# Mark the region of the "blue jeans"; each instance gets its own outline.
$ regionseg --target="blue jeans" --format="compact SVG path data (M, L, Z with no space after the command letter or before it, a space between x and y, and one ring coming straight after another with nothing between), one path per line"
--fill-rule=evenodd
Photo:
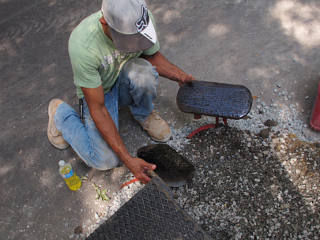
M158 84L158 74L153 66L147 61L141 58L135 58L128 61L123 67L116 82L111 90L105 94L105 105L117 128L119 129L118 116L118 109L122 106L129 106L131 112L134 118L138 121L144 121L152 111L154 107L153 100L156 96L156 92ZM90 115L85 98L83 107L84 117L84 124L80 119L79 114L71 107L65 103L60 104L56 110L55 119L56 128L61 132L63 137L71 146L78 155L88 166L102 170L110 169L118 166L120 162L118 157L101 136L95 125L93 120Z

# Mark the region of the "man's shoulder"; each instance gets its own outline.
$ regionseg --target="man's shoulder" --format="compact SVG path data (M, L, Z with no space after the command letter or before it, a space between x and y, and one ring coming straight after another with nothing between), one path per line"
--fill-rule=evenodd
M99 19L102 15L101 11L99 11L92 14L84 19L75 27L71 33L69 40L69 47L73 45L79 46L80 45L84 47L90 43L92 43L92 40L97 38L98 37L96 36L100 34L99 23Z

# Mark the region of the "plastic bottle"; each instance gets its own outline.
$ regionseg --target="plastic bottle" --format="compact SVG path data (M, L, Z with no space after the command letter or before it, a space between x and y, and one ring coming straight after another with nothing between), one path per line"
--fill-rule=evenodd
M71 164L69 163L65 163L65 161L64 160L60 160L59 163L59 172L62 177L65 181L70 190L75 191L81 188L81 181L80 179L73 170Z

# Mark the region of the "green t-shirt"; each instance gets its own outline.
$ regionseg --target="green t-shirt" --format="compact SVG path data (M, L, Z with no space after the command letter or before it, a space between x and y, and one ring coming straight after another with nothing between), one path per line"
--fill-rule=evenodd
M138 57L142 54L147 55L152 55L159 51L160 47L158 40L150 49L134 53L120 53L115 47L112 41L103 31L102 25L99 20L102 16L101 10L84 19L72 32L69 41L69 54L74 76L74 83L76 87L78 99L84 97L81 87L90 88L96 88L102 85L105 94L111 89L115 82L123 66L129 59ZM154 19L151 12L149 12L150 17L154 25L155 25Z

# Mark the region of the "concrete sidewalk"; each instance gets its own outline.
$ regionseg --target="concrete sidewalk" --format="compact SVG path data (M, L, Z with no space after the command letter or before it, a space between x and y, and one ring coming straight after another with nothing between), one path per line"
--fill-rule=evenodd
M20 0L1 0L0 5L0 71L1 75L0 104L1 113L0 124L0 177L1 181L0 196L0 239L68 239L77 226L94 222L96 213L102 210L109 203L102 203L95 200L95 192L91 184L85 184L80 192L72 192L67 189L58 173L58 160L63 159L71 162L79 175L84 175L92 171L80 161L72 150L59 151L52 147L47 140L46 131L48 118L47 113L48 102L55 97L61 98L75 107L77 103L67 49L68 37L73 28L86 16L100 9L100 1L78 0L36 0L31 3ZM291 105L295 105L299 113L297 117L307 125L319 82L320 56L320 3L316 0L206 0L194 1L190 0L164 1L148 0L149 6L156 18L162 52L167 58L187 72L193 74L197 79L246 85L261 101L286 109ZM156 106L165 118L176 129L191 123L192 116L179 112L175 102L178 84L161 78ZM130 152L134 155L138 148L151 142L147 136L125 109L121 114L120 127L121 133ZM107 187L111 192L117 190L126 171L122 169L107 173L109 181L105 182L105 172L92 174L94 181ZM302 133L306 139L317 139L319 135L305 127ZM279 90L288 95L288 99L279 98Z

